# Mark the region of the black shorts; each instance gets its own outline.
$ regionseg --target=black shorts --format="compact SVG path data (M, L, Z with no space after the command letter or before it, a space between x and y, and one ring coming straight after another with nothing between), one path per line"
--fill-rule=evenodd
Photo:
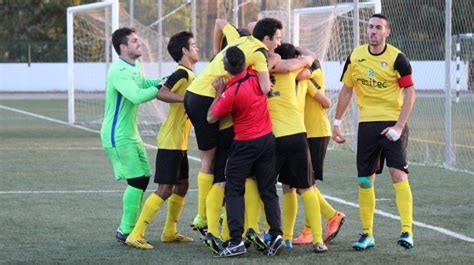
M184 106L187 114L194 127L197 142L199 150L203 150L204 151L212 149L216 147L219 129L219 123L209 124L207 120L207 114L210 107L214 99L210 97L200 95L187 91L184 98Z
M176 150L158 149L156 159L155 166L156 170L155 173L154 182L160 184L171 184L176 185L182 183L181 181L189 178L189 167L188 162L187 151L180 150Z
M219 131L217 146L215 157L214 168L214 183L225 182L225 169L227 160L230 154L234 136L234 130L233 126Z
M313 138L309 138L307 139L309 147L310 153L313 172L313 177L314 175L315 180L323 180L323 171L324 161L327 150L328 145L330 141L330 137L317 137Z
M311 187L314 183L311 171L311 162L309 158L309 151L305 133L300 133L292 135L276 138L276 172L279 174L278 181L293 188L302 188L302 189Z
M386 162L387 166L401 170L408 174L408 166L406 156L409 132L408 125L403 130L400 139L394 142L387 139L385 135L379 134L386 128L395 125L396 121L386 121L382 122L359 122L357 152L357 168L359 177L369 176L375 173L380 174L382 171L384 159Z

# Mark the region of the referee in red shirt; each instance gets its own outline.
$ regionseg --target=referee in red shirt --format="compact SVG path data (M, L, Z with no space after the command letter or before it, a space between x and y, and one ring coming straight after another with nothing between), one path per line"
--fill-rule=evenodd
M216 96L208 112L208 122L212 123L232 112L235 136L225 170L226 180L225 197L228 221L231 239L226 248L219 252L218 256L223 257L239 255L245 253L246 249L242 241L242 236L244 229L244 221L245 205L244 201L245 183L246 178L252 174L256 175L257 185L264 204L265 212L270 228L272 238L263 254L274 256L282 250L281 214L276 189L276 171L275 141L272 131L271 121L267 107L267 97L261 91L255 71L250 69L244 70L245 64L245 57L242 51L236 47L229 47L226 52L224 58L224 67L232 76L225 85L223 79L218 79L213 84L216 88Z

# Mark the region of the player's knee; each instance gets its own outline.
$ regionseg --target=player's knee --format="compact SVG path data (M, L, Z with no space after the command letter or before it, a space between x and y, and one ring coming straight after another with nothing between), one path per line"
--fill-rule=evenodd
M149 177L142 176L142 177L127 179L127 183L128 185L141 190L146 191L147 187L149 183Z
M365 189L370 189L372 186L372 180L370 176L361 176L363 177L358 177L358 183L360 188Z
M161 197L164 200L168 199L171 195L173 193L173 189L174 185L166 184L159 184L156 194Z
M185 197L189 188L189 182L187 181L181 181L181 183L177 185L175 185L174 190L173 192L182 197Z

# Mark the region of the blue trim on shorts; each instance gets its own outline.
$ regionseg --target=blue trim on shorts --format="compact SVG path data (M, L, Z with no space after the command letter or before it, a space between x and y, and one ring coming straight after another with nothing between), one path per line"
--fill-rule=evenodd
M111 136L112 147L116 147L115 142L115 130L118 117L119 109L120 109L120 105L122 97L122 96L119 92L118 94L114 116L112 125Z

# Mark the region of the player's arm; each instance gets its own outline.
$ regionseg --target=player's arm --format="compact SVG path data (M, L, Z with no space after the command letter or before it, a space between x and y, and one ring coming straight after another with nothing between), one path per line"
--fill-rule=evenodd
M145 79L144 77L144 86L147 87L156 87L160 84L162 84L167 77L165 76L161 77L157 78L159 79Z
M269 69L268 70L269 65L268 60L269 56L268 51L264 48L259 48L250 56L253 56L251 61L255 62L252 65L256 73L259 82L260 88L263 94L268 94L271 90L272 84L270 80Z
M311 69L309 68L303 68L298 74L296 78L297 81L305 80L309 80L310 81L312 85L309 86L307 92L311 97L315 100L325 109L330 108L332 104L331 100L323 93L321 91L321 87L316 81L312 79Z
M310 79L311 77L311 70L309 68L305 68L301 70L298 74L295 79L298 81Z
M332 102L331 102L330 98L328 98L325 94L318 91L313 98L319 103L320 103L323 108L326 109L330 108L332 106Z
M269 70L273 73L285 73L294 71L303 68L307 66L307 60L303 57L299 57L297 58L287 59L283 59L277 64Z
M308 92L325 110L331 107L332 103L329 97L326 96L324 92L325 91L324 74L320 62L316 58L308 69L311 72L309 80L310 80L311 84L308 88Z
M187 71L182 69L178 69L168 77L166 81L162 86L158 86L159 90L157 97L157 99L161 100L165 102L169 103L184 102L184 95L175 92L180 90L180 88L187 87L188 81L189 76Z
M339 93L337 105L336 110L335 119L333 123L332 138L336 142L341 144L345 142L345 140L341 133L341 129L342 121L350 103L352 98L354 83L352 79L352 73L351 54L346 60L340 80L343 84L341 91Z
M409 86L411 87L406 87L403 92L404 94L404 98L402 108L397 122L395 125L395 127L403 129L407 122L412 111L416 98L416 94L414 86Z
M208 123L212 124L216 122L221 118L230 113L231 109L228 108L229 104L226 102L220 102L222 98L222 94L224 93L226 87L225 82L225 78L221 77L213 81L212 85L213 85L216 91L216 95L208 110L207 119Z
M251 34L253 33L253 29L254 29L257 22L258 21L254 21L250 22L247 26L247 28Z
M392 127L386 128L380 133L386 136L389 140L396 141L401 134L408 120L413 108L414 103L416 99L416 94L413 81L412 74L412 69L410 64L408 60L404 54L400 53L397 57L395 62L394 69L398 71L401 77L398 79L398 83L404 94L402 108L398 119L396 124ZM394 130L395 132L389 133L390 130Z
M151 86L146 88L142 88L138 87L134 80L132 78L130 74L125 70L119 70L111 75L110 79L107 81L111 82L121 95L134 104L140 104L151 100L156 97L158 92L158 88Z
M222 49L221 44L222 46L222 40L224 35L223 32L224 27L228 24L227 20L218 18L215 22L214 33L213 53L216 54Z
M297 58L288 59L284 59L274 67L271 70L271 72L275 72L282 73L291 72L311 65L315 59L315 54L308 50L297 46L297 50L300 52L301 56Z
M184 96L176 93L172 92L170 88L169 88L165 85L164 85L160 87L157 95L157 99L158 99L165 102L170 103L183 102L184 100Z
M270 70L276 66L277 64L281 62L281 56L278 54L272 51L270 52L268 52L268 69Z
M343 84L343 85L340 92L339 93L337 105L336 109L335 120L333 126L333 132L332 136L333 140L337 142L338 143L344 143L346 139L342 136L341 131L341 123L351 101L353 92L353 89L345 84Z
M271 91L272 85L271 81L270 80L269 72L256 72L256 73L259 83L262 93L266 95L267 94Z

